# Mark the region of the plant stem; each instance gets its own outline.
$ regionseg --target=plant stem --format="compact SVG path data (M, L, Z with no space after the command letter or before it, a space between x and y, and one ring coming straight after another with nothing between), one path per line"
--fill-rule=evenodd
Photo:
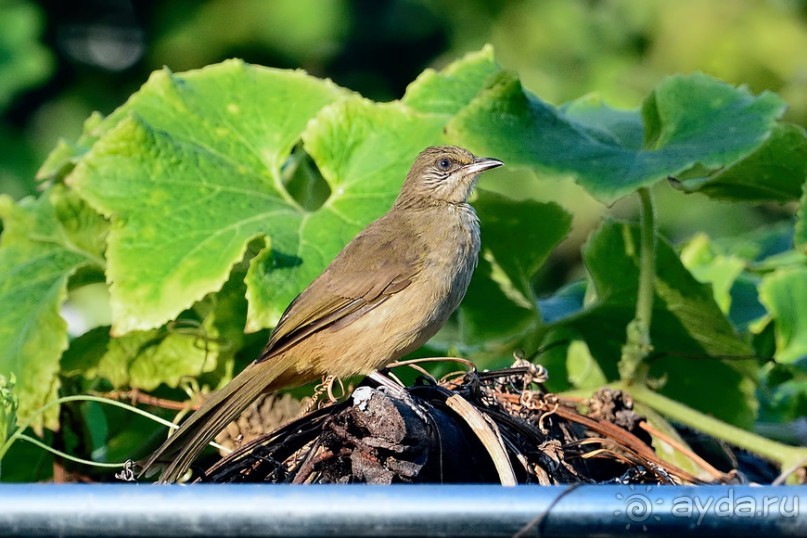
M668 418L735 446L745 449L766 459L777 463L784 469L804 462L807 457L807 449L782 444L721 421L657 393L643 385L635 384L628 386L624 382L612 384L612 388L623 390L627 392L638 402L645 404Z
M175 429L180 426L136 407L118 401L100 397L88 395L74 395L59 398L48 403L34 411L27 421L18 426L14 433L8 438L4 444L0 446L0 460L2 460L10 447L17 440L26 437L24 433L38 415L50 408L65 403L77 401L90 401L114 406L122 408L143 416L168 427ZM221 450L230 450L212 441L210 445ZM33 442L29 437L28 441Z
M33 437L27 436L29 435L19 434L18 439L26 441L35 445L46 451L70 461L81 464L103 468L121 468L125 466L125 462L117 463L105 463L88 460L76 457L59 450L53 448Z
M651 325L654 296L655 270L657 238L657 227L655 209L651 191L647 188L641 188L638 192L641 204L641 243L640 264L639 285L637 299L636 319L642 323L646 338L649 344L649 330Z
M638 286L635 318L628 325L626 342L622 349L622 354L619 364L620 378L627 383L642 382L646 376L647 368L643 361L652 350L650 335L654 294L657 233L657 227L654 203L650 189L646 187L638 189L640 203L640 218L641 224L640 241L639 280Z

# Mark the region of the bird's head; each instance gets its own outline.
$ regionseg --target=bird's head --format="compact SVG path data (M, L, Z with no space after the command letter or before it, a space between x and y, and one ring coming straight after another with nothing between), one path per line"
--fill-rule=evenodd
M422 151L415 160L407 176L395 205L433 205L440 202L456 204L466 202L481 172L504 165L501 161L490 158L478 158L463 148L452 146L432 146Z

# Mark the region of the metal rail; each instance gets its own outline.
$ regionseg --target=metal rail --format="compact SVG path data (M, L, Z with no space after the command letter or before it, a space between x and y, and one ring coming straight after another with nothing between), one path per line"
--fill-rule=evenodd
M373 486L195 485L191 486L6 484L0 486L0 535L9 536L482 536L681 536L807 536L807 487L708 486L704 487L644 486L517 487L479 486Z

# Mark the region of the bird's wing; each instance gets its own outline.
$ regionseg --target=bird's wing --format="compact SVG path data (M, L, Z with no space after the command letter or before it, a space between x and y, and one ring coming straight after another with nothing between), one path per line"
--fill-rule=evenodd
M395 226L381 219L350 242L324 272L290 304L279 321L258 361L266 360L286 350L312 334L326 328L336 329L348 325L408 286L421 268L422 256L419 237L402 222Z

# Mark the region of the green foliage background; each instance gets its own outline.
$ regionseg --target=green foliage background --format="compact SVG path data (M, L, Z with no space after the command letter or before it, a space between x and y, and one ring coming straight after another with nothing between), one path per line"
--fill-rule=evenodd
M191 387L213 389L254 356L285 306L355 233L389 206L414 155L428 144L451 142L506 161L508 168L486 175L475 203L482 221L485 250L468 296L454 319L423 353L461 353L483 366L504 366L517 348L532 353L552 342L566 343L536 358L550 368L552 389L590 388L618 378L626 327L635 314L640 268L640 230L622 219L636 219L636 189L652 189L659 215L649 375L662 394L737 426L761 429L787 442L804 443L797 426L807 410L807 325L801 305L807 303L806 228L799 209L807 170L807 81L807 8L804 2L635 1L457 2L250 1L135 3L109 2L106 18L56 3L4 0L0 5L0 143L5 148L0 161L0 304L0 374L16 374L15 390L2 386L0 433L59 395L132 388L179 400ZM32 427L56 446L100 460L120 461L147 447L154 425L93 404L75 404L36 415ZM2 480L30 480L50 473L40 454L16 443L4 459Z

